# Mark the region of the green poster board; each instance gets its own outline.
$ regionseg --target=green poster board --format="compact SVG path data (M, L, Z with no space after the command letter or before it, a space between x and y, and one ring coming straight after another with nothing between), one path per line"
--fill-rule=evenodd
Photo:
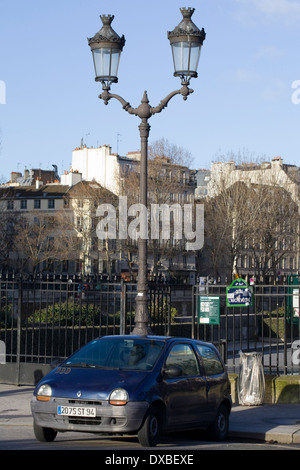
M246 281L242 279L235 279L229 287L226 288L226 302L228 307L248 307L253 305L253 291L252 287L249 287Z
M220 325L220 296L199 296L199 324L212 325Z

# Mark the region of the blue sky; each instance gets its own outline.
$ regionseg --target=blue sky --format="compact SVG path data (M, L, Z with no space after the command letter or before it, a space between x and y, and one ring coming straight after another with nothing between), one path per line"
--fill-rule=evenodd
M300 104L293 103L292 94L298 93L291 85L300 78L300 0L195 0L189 4L174 0L143 2L135 0L53 0L49 2L34 0L0 0L0 131L1 135L0 174L7 180L11 171L22 171L26 168L52 168L52 164L58 164L60 174L70 166L73 148L79 146L82 138L88 146L109 145L121 155L140 149L138 126L140 122L138 118L127 114L115 99L106 106L98 97L102 87L94 81L92 56L86 40L101 28L100 14L114 14L113 27L119 35L125 34L126 41L119 68L119 83L112 85L112 92L120 95L134 107L138 106L146 89L151 106L156 106L166 95L180 87L180 80L174 77L170 46L166 34L181 21L180 7L195 7L193 19L199 28L205 27L207 36L202 49L197 78L190 81L194 92L185 102L179 95L173 98L163 112L151 118L150 143L163 137L191 152L194 168L210 168L210 163L229 153L245 153L257 158L271 159L281 155L286 163L300 165L299 140L300 118Z

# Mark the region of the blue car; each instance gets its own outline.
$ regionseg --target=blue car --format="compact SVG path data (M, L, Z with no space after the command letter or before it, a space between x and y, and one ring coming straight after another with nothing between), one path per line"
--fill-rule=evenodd
M137 434L140 444L145 447L152 447L157 445L162 434L174 431L208 429L215 440L225 440L227 436L231 406L230 383L222 360L216 348L211 344L191 339L170 337L125 335L123 336L107 336L93 340L72 355L40 381L36 387L31 402L35 436L40 441L53 441L58 432L73 431L99 433Z

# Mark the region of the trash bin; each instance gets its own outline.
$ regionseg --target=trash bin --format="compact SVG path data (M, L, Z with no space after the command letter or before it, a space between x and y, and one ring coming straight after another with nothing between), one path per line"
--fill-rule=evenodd
M265 381L262 360L262 354L256 352L250 353L243 353L241 350L240 355L239 380L238 387L238 394L239 404L244 405L254 406L263 404L265 389Z

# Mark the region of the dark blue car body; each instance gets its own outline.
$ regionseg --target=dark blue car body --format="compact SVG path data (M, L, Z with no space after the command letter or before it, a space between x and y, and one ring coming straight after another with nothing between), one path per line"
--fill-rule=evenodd
M129 335L98 338L85 346L44 377L36 387L31 403L36 437L42 441L50 441L54 439L57 432L72 431L127 434L136 433L142 446L153 446L158 443L161 433L189 429L198 429L209 428L217 439L225 439L227 435L229 415L231 408L230 383L222 360L217 350L213 345L192 339L154 336L141 337Z

